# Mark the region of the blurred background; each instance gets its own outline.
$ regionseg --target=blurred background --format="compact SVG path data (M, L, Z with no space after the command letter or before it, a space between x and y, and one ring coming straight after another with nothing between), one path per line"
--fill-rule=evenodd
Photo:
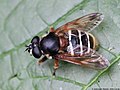
M120 0L0 0L0 90L79 90L81 89L86 90L86 89L90 90L94 88L113 88L120 87L120 81L118 78L120 75L120 60L119 62L120 54L119 56L120 50L120 12ZM60 61L60 67L56 73L56 77L52 77L53 67L53 60L48 60L44 63L39 66L36 59L32 57L26 52L24 52L25 48L25 44L28 44L32 38L36 35L40 36L44 35L46 31L49 31L49 26L53 26L55 29L64 24L70 21L90 13L94 13L95 12L99 12L104 14L105 18L101 24L90 33L94 34L100 42L100 47L98 52L107 58L111 63L110 67L108 69L100 71L94 70L88 68L84 68L76 65Z

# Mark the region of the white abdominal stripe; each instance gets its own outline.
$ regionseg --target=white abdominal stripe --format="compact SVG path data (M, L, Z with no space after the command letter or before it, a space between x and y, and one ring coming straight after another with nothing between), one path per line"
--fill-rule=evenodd
M83 46L81 36L81 32L82 31L78 30L79 37L80 45L80 54L83 55Z
M88 43L87 49L88 47L87 53L91 52L90 51L90 42L88 33L85 32L85 33L87 37L87 42L88 40L87 45Z
M69 44L71 55L74 55L73 46L72 47L71 36L71 30L68 31L69 40Z
M73 56L75 54L79 54L81 56L84 54L89 53L91 49L90 50L90 45L89 34L87 32L79 31L81 30L76 30L77 34L77 35L72 33L72 30L69 30L68 33L69 42L69 46L67 47L67 51ZM72 36L76 37L77 39L78 40L79 40L79 41L80 42L75 45L73 45L72 40ZM87 42L87 46L84 46L83 44L83 40L84 38L81 36L86 35L86 36L85 40L86 38L87 40L86 44ZM76 40L75 43L76 42L77 42ZM74 40L74 39L73 38L73 40Z

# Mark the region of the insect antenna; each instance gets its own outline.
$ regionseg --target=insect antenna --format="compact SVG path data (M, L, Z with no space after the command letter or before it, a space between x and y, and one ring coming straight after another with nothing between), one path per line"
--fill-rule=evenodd
M25 45L25 47L30 47L27 45Z
M25 53L25 51L29 51L30 49L31 48L27 45L24 46L27 47L24 51Z

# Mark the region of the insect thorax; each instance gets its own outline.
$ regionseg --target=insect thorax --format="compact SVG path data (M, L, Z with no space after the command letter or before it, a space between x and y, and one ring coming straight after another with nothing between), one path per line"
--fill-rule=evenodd
M68 33L68 38L69 44L67 48L67 52L71 53L71 55L77 54L82 55L86 53L89 53L90 51L90 49L94 49L96 44L96 43L95 39L93 35L83 31L77 30L69 30Z
M45 54L47 54L54 55L58 53L60 45L59 44L59 37L54 34L55 33L50 32L48 35L43 38L42 39L40 43L41 49L44 53Z

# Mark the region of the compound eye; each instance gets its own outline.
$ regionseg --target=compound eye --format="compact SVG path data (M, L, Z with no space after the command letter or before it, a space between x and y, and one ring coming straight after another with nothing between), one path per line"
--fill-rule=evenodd
M36 58L40 58L42 54L40 48L38 47L34 47L32 51L33 56Z
M37 36L33 37L33 39L31 41L31 43L39 43L39 39L40 40L38 36Z

